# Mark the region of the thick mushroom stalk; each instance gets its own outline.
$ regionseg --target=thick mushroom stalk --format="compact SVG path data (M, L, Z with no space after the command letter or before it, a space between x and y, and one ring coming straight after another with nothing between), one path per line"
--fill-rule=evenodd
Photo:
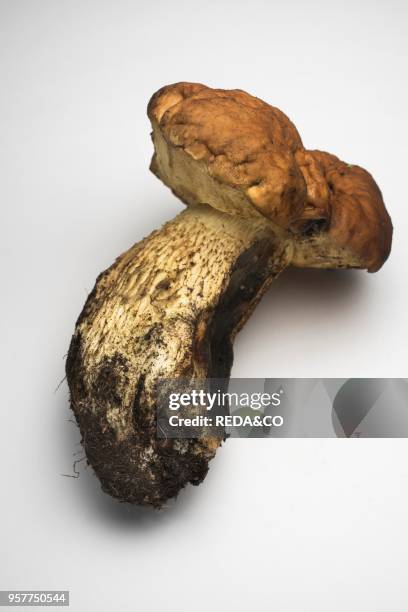
M187 440L165 440L157 438L155 391L156 383L163 379L185 378L228 377L232 363L232 341L271 282L289 263L293 251L291 241L278 239L266 219L247 220L217 211L207 206L192 206L119 257L109 269L100 275L77 323L67 359L67 376L71 393L71 404L80 428L87 457L106 492L119 499L138 504L160 507L188 483L199 484L206 475L209 462L221 442L220 438L209 437Z

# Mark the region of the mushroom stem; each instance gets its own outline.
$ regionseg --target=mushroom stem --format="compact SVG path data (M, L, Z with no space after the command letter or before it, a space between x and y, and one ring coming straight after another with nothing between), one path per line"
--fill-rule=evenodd
M189 482L197 485L206 475L209 461L222 441L218 438L210 438L163 440L156 437L155 383L163 379L228 378L232 363L232 343L235 335L245 322L271 282L291 262L292 242L277 237L268 221L261 218L250 220L231 216L204 205L191 207L121 255L111 267L99 276L78 320L68 355L66 368L72 407L80 428L87 458L101 481L103 490L115 497L129 502L160 507Z

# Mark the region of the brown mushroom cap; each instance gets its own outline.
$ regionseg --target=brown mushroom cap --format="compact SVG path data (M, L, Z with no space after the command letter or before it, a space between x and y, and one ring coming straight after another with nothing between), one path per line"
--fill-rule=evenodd
M196 161L204 163L209 174L218 183L230 186L243 193L249 204L279 225L286 228L297 222L303 211L306 192L306 185L295 158L294 153L303 145L295 127L281 111L250 95L243 91L214 89L198 84L178 83L159 90L151 99L148 108L148 114L154 126L158 126L169 146L179 147Z
M377 271L387 259L390 252L392 239L392 223L384 204L381 192L372 176L361 167L343 162L333 155L319 151L302 151L297 153L298 162L307 182L307 203L304 216L311 210L315 211L312 217L316 217L316 210L326 228L320 235L320 241L339 251L348 251L355 260L355 267L366 268L371 272ZM303 264L310 265L315 254L310 248L310 261Z
M276 227L295 236L294 265L312 267L349 267L366 268L370 271L377 271L387 258L391 248L392 226L379 189L370 174L358 166L352 166L327 153L305 150L295 126L280 110L240 90L212 89L201 84L178 83L161 88L151 99L148 106L148 114L152 123L156 152L152 161L152 170L187 204L206 203L223 211L248 217L261 214L271 220Z

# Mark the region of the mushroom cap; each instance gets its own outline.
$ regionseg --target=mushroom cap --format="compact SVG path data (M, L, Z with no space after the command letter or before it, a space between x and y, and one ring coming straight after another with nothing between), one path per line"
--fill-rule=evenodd
M306 185L295 158L294 153L303 145L294 124L278 109L273 107L241 90L212 89L200 84L178 83L162 88L152 98L148 106L148 114L153 124L157 124L167 143L175 147L180 147L196 161L204 163L210 176L219 183L228 185L244 193L249 204L282 227L289 227L296 223L303 211L306 192Z
M164 156L169 157L172 151L180 151L189 158L187 171L181 174L174 168L175 162L171 159L165 172L160 166L158 151L152 161L152 169L187 204L201 202L228 212L250 216L260 214L269 219L274 226L292 234L297 244L293 264L304 267L351 267L366 268L370 271L377 271L387 258L391 248L392 224L384 205L380 190L369 173L357 166L352 166L327 153L306 150L294 125L280 110L241 90L213 89L201 84L180 82L162 88L152 96L148 106L148 114L153 126L153 133L163 138L168 149ZM203 172L212 187L203 191L198 188L203 182ZM193 177L195 167L200 174L200 180Z
M303 217L311 213L312 222L316 223L316 217L321 218L321 229L320 240L335 250L349 253L356 262L351 267L367 268L371 272L377 271L388 258L391 248L393 228L390 217L385 207L380 189L369 172L358 166L345 163L334 155L324 152L316 151L299 151L296 156L307 183L307 202ZM313 258L313 248L309 253Z

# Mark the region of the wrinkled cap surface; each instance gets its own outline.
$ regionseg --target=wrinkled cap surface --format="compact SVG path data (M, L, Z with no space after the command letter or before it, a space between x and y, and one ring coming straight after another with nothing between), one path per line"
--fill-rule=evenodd
M378 270L386 260L390 252L392 239L392 223L384 204L381 192L372 176L361 167L343 162L335 156L322 151L300 151L296 155L307 183L307 200L304 217L311 213L311 217L322 219L323 232L335 247L350 250L360 261L360 266L373 272Z
M245 197L248 207L252 207L279 227L302 237L322 235L330 242L330 249L341 249L343 253L350 250L350 266L377 270L388 256L391 246L392 226L379 189L371 175L361 168L344 163L334 156L323 152L306 150L294 125L280 110L241 90L212 89L204 85L192 83L176 83L162 88L150 98L148 113L154 129L159 130L169 146L181 149L198 164L204 165L209 177L221 185L226 185ZM217 197L206 203L217 208ZM308 248L316 248L317 241L310 241ZM307 265L308 258L305 250L304 259ZM316 258L310 257L310 266Z

